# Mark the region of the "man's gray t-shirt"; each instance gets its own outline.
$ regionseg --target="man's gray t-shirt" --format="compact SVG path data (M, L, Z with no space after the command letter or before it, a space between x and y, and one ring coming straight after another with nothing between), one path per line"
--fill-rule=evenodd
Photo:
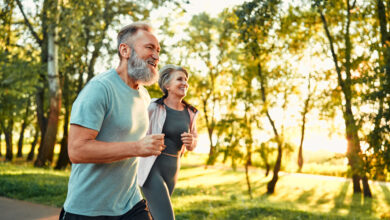
M150 100L149 94L145 88L141 86L138 91L131 88L120 78L114 68L94 77L79 94L72 107L70 123L75 124L98 131L96 140L107 142L122 142L135 141L139 140L146 135L149 122L147 110ZM142 198L136 183L136 174L138 161L135 157L111 163L97 164L90 163L82 164L73 164L68 186L68 192L64 207L65 211L68 212L81 215L94 216L104 215L109 216L116 216L124 214L132 208L135 204L139 202Z

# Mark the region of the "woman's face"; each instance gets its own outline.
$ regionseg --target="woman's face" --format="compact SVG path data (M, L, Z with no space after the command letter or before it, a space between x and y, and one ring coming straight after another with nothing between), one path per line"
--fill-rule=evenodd
M188 88L187 77L185 73L181 71L175 71L170 74L172 74L171 78L172 77L169 82L166 86L167 91L168 89L168 94L171 95L177 96L182 98L186 96L187 90Z

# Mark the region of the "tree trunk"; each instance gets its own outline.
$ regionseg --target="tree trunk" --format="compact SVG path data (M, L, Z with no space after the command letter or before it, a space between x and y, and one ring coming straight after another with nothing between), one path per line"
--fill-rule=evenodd
M63 137L61 143L61 148L58 160L55 169L61 169L66 168L70 161L68 154L68 128L70 111L69 94L69 90L68 85L69 87L68 77L67 73L64 73L63 94L64 105L65 111L64 119L63 132Z
M2 155L2 131L0 127L0 158Z
M269 175L270 169L271 168L269 164L269 163L264 164L266 165L266 169L265 176L266 177Z
M215 147L212 142L212 137L209 138L210 142L210 146L208 158L206 165L213 165L215 163L216 157Z
M366 175L364 175L362 179L363 187L363 191L364 197L370 197L371 199L372 195L369 185L368 180L368 179Z
M36 42L41 48L40 55L42 67L46 65L48 60L48 46L47 35L48 25L49 21L47 12L50 11L50 5L51 1L47 0L44 0L42 9L41 18L42 23L41 28L42 32L41 33L42 39L39 38L39 34L35 32L25 13L24 14L23 6L20 1L21 0L16 0L18 6L23 16L25 25L27 26L30 31ZM46 132L47 122L47 118L45 117L46 109L44 105L45 93L45 87L47 85L45 73L39 70L39 79L40 83L44 86L37 86L37 91L35 95L36 106L37 122L40 128L41 140L43 140L43 137ZM39 149L40 151L42 146L40 146ZM43 141L39 144L42 145Z
M5 157L6 161L12 161L13 157L13 125L14 123L12 119L10 120L8 120L7 123L3 122L1 122L1 126L4 133L6 145L6 153Z
M377 0L377 11L379 23L380 24L381 42L383 49L382 49L384 60L384 64L386 77L387 79L384 88L388 91L390 91L390 40L389 31L387 27L388 27L386 13L386 9L382 0Z
M341 85L345 100L344 111L344 116L346 131L346 136L348 144L347 155L351 169L352 173L354 193L361 193L361 188L360 184L361 176L364 171L363 166L363 161L361 157L361 153L360 140L358 136L358 129L355 118L352 111L352 100L353 96L352 92L351 67L351 53L352 47L350 39L350 22L351 24L350 12L352 9L350 5L349 0L346 0L347 4L347 15L346 32L344 36L345 44L345 76L346 74L345 80L341 80L344 83ZM341 79L341 71L339 78Z
M352 174L353 189L354 193L361 193L360 178L360 176L356 174Z
M216 154L217 154L213 141L214 124L214 120L212 116L211 115L211 120L207 110L207 105L209 98L208 96L207 98L203 100L203 109L205 117L207 130L210 143L210 146L208 158L205 168L207 168L208 165L212 165L215 163L216 159Z
M247 129L246 136L246 155L247 153L246 158L245 166L246 180L248 189L248 193L251 199L253 198L252 193L251 185L250 181L249 170L249 166L253 165L252 164L252 144L253 146L252 130L250 116L248 116L248 112L250 107L249 108L248 103L245 103L245 113L244 118L246 126L246 131ZM246 88L250 91L251 88Z
M37 122L38 125L40 130L41 140L43 140L44 134L46 133L47 123L47 118L45 117L44 98L44 90L43 88L39 88L36 94L35 100L36 102L37 108L36 106ZM39 148L39 150L41 149L42 141L41 141Z
M56 139L58 127L58 122L61 106L61 90L59 85L58 72L57 46L55 41L57 33L56 32L56 28L57 18L52 20L51 28L49 28L48 37L48 74L49 84L50 108L47 127L45 133L43 137L42 143L39 151L37 160L35 162L35 166L39 167L46 166L48 162L52 162L53 160L54 148L56 143ZM53 9L58 9L56 1L54 1ZM57 11L56 15L58 18L58 10Z
M311 82L311 77L309 73L308 82L308 96L305 102L304 108L302 114L302 122L301 133L301 137L298 155L298 162L297 160L298 166L298 172L300 172L302 171L303 163L304 163L303 156L303 145L305 133L306 117L307 114L309 110L309 106L311 97L311 85L310 80Z
M24 138L24 133L28 123L29 110L30 102L30 98L28 98L27 103L26 110L22 125L21 124L21 129L19 137L18 146L18 148L17 157L20 158L22 157L23 144Z
M278 180L278 172L280 171L282 158L282 143L281 138L277 129L274 121L269 113L268 108L266 111L266 115L272 127L274 134L275 139L277 140L278 146L278 151L276 163L275 163L273 171L273 177L269 183L267 185L267 194L272 194L274 193L276 184ZM265 106L267 102L267 97L265 85L265 81L260 63L257 64L258 69L258 73L260 84L261 97L264 104Z
M278 172L279 172L281 167L282 153L282 143L278 143L278 153L276 162L274 168L273 173L273 177L269 183L267 185L267 194L272 194L274 193L276 184L278 180Z
M33 142L32 140L30 151L27 157L27 161L32 161L34 159L35 149L38 139L39 133L39 128L35 127L35 132Z
M245 164L245 169L246 179L248 191L248 193L251 199L253 199L252 193L250 180L249 173L249 167L251 162L250 160L252 159L248 158L247 159L247 160Z
M5 157L7 161L12 161L13 157L13 140L12 129L10 132L8 131L5 132L6 151L6 155Z
M23 121L22 125L21 126L20 137L19 135L18 146L17 157L20 158L22 157L22 151L23 147L24 135L25 129L27 125L26 121Z
M361 178L361 174L363 171L363 161L361 157L360 156L360 152L361 152L357 128L350 108L348 108L348 103L346 108L350 110L344 113L345 124L346 128L346 137L348 145L347 150L347 156L352 173L353 185L354 193L360 193L362 192L360 182Z
M66 135L64 131L64 135L61 141L61 148L59 156L55 169L62 169L66 168L69 163L70 165L70 160L68 154L68 140L67 142L68 135L66 131Z
M303 146L302 141L302 136L301 138L301 142L299 147L298 156L298 162L297 160L298 168L298 172L299 174L302 170L303 164L304 163L303 158L303 152L301 151L303 151L302 147L303 149L302 144Z
M361 193L361 189L360 182L362 173L364 173L363 165L363 161L361 157L361 152L360 141L358 135L358 129L352 110L352 100L353 96L352 94L351 65L351 51L352 47L350 39L351 10L355 5L356 1L355 0L351 7L349 0L347 0L347 18L344 37L345 43L345 78L343 80L342 71L339 65L339 59L335 51L333 39L330 33L326 19L321 9L318 10L321 18L326 35L328 39L331 52L338 78L338 82L344 96L345 104L342 108L346 129L346 137L348 144L347 152L347 156L352 173L352 176L354 193ZM367 187L369 187L367 183Z
M7 115L3 121L0 121L0 136L1 134L1 130L4 134L6 146L6 154L5 156L7 161L12 161L13 157L13 142L12 144L13 138L13 133L12 135L13 127L13 119L12 115ZM2 13L3 12L5 16L2 16L2 23L3 23L6 30L5 45L4 49L7 54L9 51L10 46L11 42L11 38L12 28L11 30L13 12L14 6L14 1L8 1L2 9ZM0 156L1 154L1 143L0 145ZM1 142L1 137L0 139L0 144Z

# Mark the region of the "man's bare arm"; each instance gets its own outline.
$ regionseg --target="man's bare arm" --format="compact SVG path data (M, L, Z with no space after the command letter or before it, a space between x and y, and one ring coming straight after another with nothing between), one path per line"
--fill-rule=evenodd
M68 151L69 157L72 163L108 163L117 161L132 157L142 156L142 157L161 154L161 151L165 148L164 143L164 135L162 134L148 135L138 141L130 142L109 142L97 141L96 137L99 133L95 130L83 127L75 124L71 124L70 127L68 141Z

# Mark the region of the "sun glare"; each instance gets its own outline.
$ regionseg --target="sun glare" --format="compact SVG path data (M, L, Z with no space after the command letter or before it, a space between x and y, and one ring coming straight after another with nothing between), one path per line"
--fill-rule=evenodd
M325 135L318 134L314 134L306 138L304 142L303 148L306 150L317 151L321 150L325 150L337 153L345 153L347 149L347 143L346 139L342 137L336 136L330 138Z

